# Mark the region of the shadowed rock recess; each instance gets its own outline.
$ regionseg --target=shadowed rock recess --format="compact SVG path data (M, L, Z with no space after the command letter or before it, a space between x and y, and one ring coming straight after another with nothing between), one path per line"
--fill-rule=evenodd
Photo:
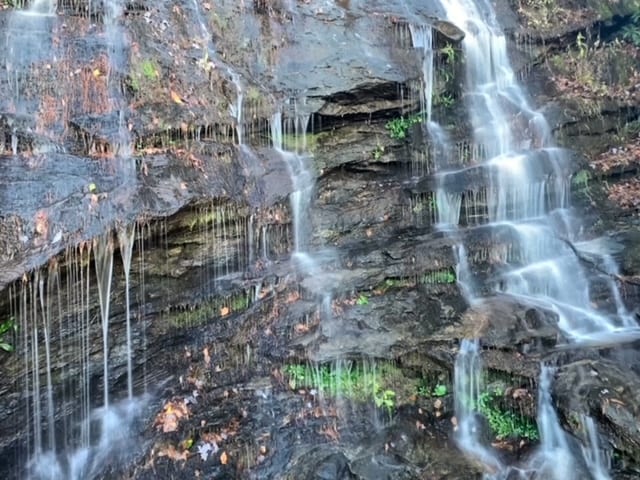
M475 93L466 90L465 26L450 21L439 2L404 0L189 0L181 2L154 0L0 0L0 251L0 477L8 479L384 479L555 479L531 466L550 440L539 410L551 408L567 438L563 451L580 460L568 479L640 478L640 353L634 337L605 336L576 344L563 328L558 309L502 288L515 266L528 266L519 224L493 221L492 204L502 178L490 145L478 143L467 111ZM634 0L500 0L492 6L476 1L482 16L492 11L505 36L510 63L532 106L545 117L559 149L544 148L535 124L503 98L510 126L526 149L529 180L546 184L541 203L550 211L556 187L569 185L567 213L553 218L567 224L566 236L549 238L543 247L577 260L589 279L586 309L635 320L640 298L640 186L636 178L640 163L640 4ZM470 339L477 339L483 388L465 398L458 389L463 353ZM474 416L475 439L495 450L496 465L460 446L460 404Z

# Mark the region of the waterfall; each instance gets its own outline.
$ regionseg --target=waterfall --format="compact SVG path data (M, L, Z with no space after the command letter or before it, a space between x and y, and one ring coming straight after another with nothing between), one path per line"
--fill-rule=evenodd
M61 285L58 263L36 271L30 281L23 284L17 317L22 331L26 410L29 419L26 457L29 480L78 480L96 477L105 466L126 458L137 450L131 427L148 398L133 396L133 348L129 290L131 286L129 279L136 225L121 226L117 233L124 270L126 336L125 340L127 395L124 401L114 397L110 374L119 342L111 326L111 292L114 275L114 258L115 240L110 233L97 238L92 244L67 252L66 264L73 265L67 274L66 285ZM60 368L67 371L62 375L68 378L67 389L54 389L54 376L60 375ZM100 369L99 361L102 368L102 386L95 385L91 379ZM53 355L62 353L67 360L64 366L56 365ZM93 308L96 289L98 296L98 312ZM101 397L103 406L96 406L96 399ZM65 333L78 331L78 336Z
M529 105L526 94L518 84L507 54L506 39L499 26L490 2L483 0L449 0L440 2L447 19L464 31L465 80L463 96L472 131L474 143L482 148L486 161L468 166L461 157L455 169L436 164L438 223L457 242L459 285L470 303L483 301L474 285L480 285L469 266L459 224L465 175L473 174L484 179L486 188L484 222L493 231L510 229L516 240L517 260L513 260L505 252L499 277L489 285L491 291L513 295L522 301L556 312L560 328L571 341L579 345L601 341L629 341L639 337L637 324L622 304L614 282L608 283L615 301L614 310L597 309L592 306L591 295L593 280L582 266L573 246L567 242L579 239L581 230L568 208L569 160L562 150L555 146L546 119ZM538 419L541 441L535 459L528 467L541 472L544 478L559 479L572 478L574 465L579 461L590 465L597 478L607 478L605 464L592 448L580 459L572 452L553 407L550 391L551 371L543 366L539 386ZM464 340L455 363L456 414L458 418L458 444L469 456L480 459L491 472L499 471L493 478L503 478L510 469L503 468L479 438L472 408L480 386L473 378L480 378L477 345ZM600 252L597 256L607 271L616 272L608 255ZM593 446L595 435L590 433L589 441Z
M461 195L455 188L461 178L472 169L477 170L487 180L486 219L490 227L512 229L516 235L522 261L509 264L494 287L494 291L501 291L555 311L559 317L559 326L573 342L592 341L604 332L619 339L621 331L638 337L638 329L631 316L619 303L615 312L598 311L591 307L590 292L592 279L586 273L574 251L563 239L576 236L565 223L558 227L557 217L568 217L568 174L565 170L568 160L562 151L554 146L546 120L530 106L509 63L504 35L500 30L489 2L474 3L470 0L453 0L441 3L448 19L465 31L465 37L462 43L465 54L465 95L467 109L472 128L474 143L484 146L488 158L482 164L438 172L440 189L437 193L439 223L455 230L460 219ZM471 298L478 294L469 288Z
M291 178L293 190L290 199L293 219L294 243L294 253L302 260L308 263L311 259L306 254L308 239L310 233L309 216L308 212L314 187L313 173L310 168L309 155L305 152L307 148L306 141L306 134L310 117L297 112L295 103L293 118L284 119L281 111L274 113L271 119L271 134L273 146L286 162ZM285 137L288 142L285 146Z

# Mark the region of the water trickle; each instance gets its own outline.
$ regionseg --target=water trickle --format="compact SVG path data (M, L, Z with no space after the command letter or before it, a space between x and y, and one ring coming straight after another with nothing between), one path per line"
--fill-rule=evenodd
M101 318L103 345L103 384L104 406L108 409L109 403L109 380L108 376L109 330L111 292L113 269L113 242L110 232L99 238L95 239L94 244L95 257L94 257L97 280Z
M130 277L133 247L135 238L135 223L130 225L117 229L117 233L122 261L123 262L125 281L125 301L126 323L127 359L127 375L128 397L129 401L133 399L133 386L132 349L131 326L130 297Z
M553 371L550 367L542 365L538 387L538 407L537 418L540 437L540 445L533 460L532 464L542 477L551 480L565 480L569 478L574 478L575 468L575 460L570 450L566 434L561 427L553 405L551 394L551 386Z
M431 122L431 117L433 90L433 67L434 63L433 44L433 31L430 25L415 25L411 24L409 27L411 35L413 47L419 49L423 50L422 72L423 80L420 97L421 109L424 117L427 122Z
M482 370L482 363L479 350L479 341L463 339L455 362L454 379L455 411L457 423L456 439L459 446L465 453L483 464L488 471L497 472L503 469L501 462L490 448L483 445L480 436L481 430L478 413L476 411L480 395L483 389Z
M25 453L29 480L81 480L95 477L105 465L134 452L130 439L134 433L129 429L147 398L130 396L126 401L114 401L109 390L109 346L119 343L109 328L110 294L113 272L114 238L108 234L95 240L92 247L87 244L65 252L66 282L62 282L57 261L52 261L48 267L35 272L32 277L23 281L19 298L14 308L22 334L16 346L24 362L23 384L29 436ZM125 270L130 269L135 226L128 226L118 231ZM98 372L101 359L104 381L102 389L92 388L92 380ZM99 322L102 326L94 329L97 310L95 296L98 289ZM128 363L128 392L132 391L130 367ZM101 408L93 408L101 395L104 400ZM62 384L53 382L58 376L65 379ZM102 335L102 350L95 340ZM127 348L131 346L130 331Z
M236 103L230 106L231 114L235 119L237 137L238 145L243 146L244 144L244 128L243 124L244 120L243 115L244 94L239 75L234 71L230 70L230 75L235 86L237 94L236 97Z
M105 10L104 23L107 54L109 65L107 82L117 122L115 138L113 140L112 150L116 158L120 159L120 165L125 180L135 178L135 164L132 160L133 150L133 140L128 127L128 123L125 115L128 107L119 76L120 72L126 71L128 56L129 42L126 34L119 24L119 19L123 15L125 0L106 0L104 4Z
M611 466L610 456L601 449L597 427L592 417L584 415L580 415L580 423L586 438L582 450L583 457L594 480L610 480L610 476L608 472Z
M310 229L308 211L314 187L314 178L309 163L310 159L308 154L297 152L306 150L306 134L310 117L309 115L300 114L296 113L296 105L294 102L294 114L293 118L284 119L281 111L274 113L271 120L271 133L273 146L280 154L288 166L293 186L293 191L290 198L293 219L294 253L301 257L305 255ZM288 145L286 150L284 143L285 136L294 145Z

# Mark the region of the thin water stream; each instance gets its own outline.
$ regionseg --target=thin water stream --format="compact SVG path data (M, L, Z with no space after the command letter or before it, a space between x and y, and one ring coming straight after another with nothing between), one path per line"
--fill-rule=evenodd
M123 262L125 281L125 301L126 323L127 359L127 383L128 399L130 402L133 398L133 371L132 362L133 356L131 326L130 297L130 276L132 259L132 255L136 229L135 223L118 229L117 233L122 261Z

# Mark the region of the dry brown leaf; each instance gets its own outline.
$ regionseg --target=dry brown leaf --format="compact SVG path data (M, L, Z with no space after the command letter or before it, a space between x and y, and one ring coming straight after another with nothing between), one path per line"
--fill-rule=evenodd
M227 453L223 451L220 457L220 461L222 465L226 465L228 462L228 458Z
M301 334L308 333L310 329L309 326L301 323L294 325L294 330L297 334Z
M183 399L179 401L169 401L164 407L162 412L158 414L155 420L156 428L161 429L165 433L175 432L178 428L179 422L182 418L189 418L189 411Z
M184 100L182 98L178 93L173 90L170 90L170 95L173 102L177 104L184 104Z
M46 238L48 234L49 226L49 220L46 211L41 210L36 213L35 219L35 228L36 234Z
M229 307L225 307L227 306L220 308L220 314L221 316L225 316L229 314L230 310Z
M186 461L188 457L188 451L186 450L180 451L173 446L174 445L170 445L162 449L157 452L157 457L161 457L165 456L174 461Z
M289 293L285 301L285 303L292 303L300 299L300 293L297 291L293 291Z
M204 361L207 366L210 365L211 361L211 358L209 352L208 347L205 347L203 351L204 359Z

